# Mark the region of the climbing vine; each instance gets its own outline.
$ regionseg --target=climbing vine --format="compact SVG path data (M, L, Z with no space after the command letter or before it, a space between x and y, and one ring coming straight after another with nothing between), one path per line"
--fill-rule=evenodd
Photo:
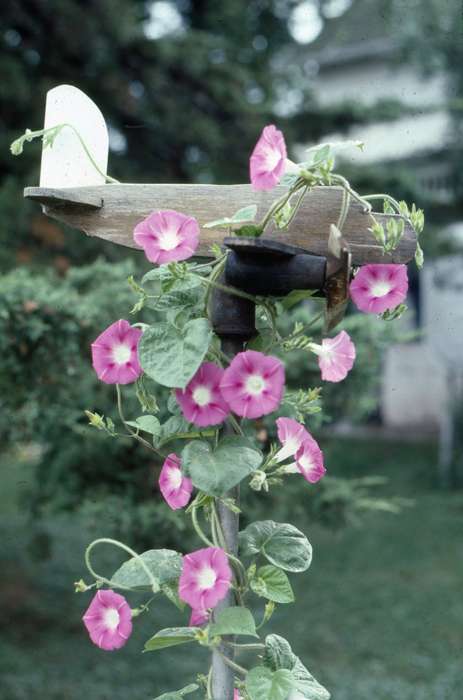
M91 426L114 438L122 436L138 442L162 464L158 480L160 492L171 510L183 509L198 537L198 549L185 554L160 547L139 554L123 543L105 537L90 543L84 558L91 582L78 581L77 592L96 591L82 619L93 643L105 650L119 649L128 642L137 616L151 611L160 595L185 614L185 626L158 630L145 644L145 652L156 652L176 645L199 644L219 653L235 675L235 700L324 700L331 697L281 636L263 631L277 606L295 603L290 576L308 571L312 560L312 547L306 535L290 524L268 520L253 522L239 533L239 553L229 551L218 510L241 513L236 488L240 483L264 495L290 478L299 478L309 492L326 473L323 451L310 431L310 416L320 411L320 387L285 390L285 363L293 351L304 351L319 364L321 382L341 382L355 365L355 344L343 329L332 337L315 338L311 329L323 313L315 310L311 323L298 323L284 336L277 319L296 303L304 303L314 292L298 290L285 298L258 297L223 283L228 252L214 245L207 260L194 259L200 236L199 223L187 212L156 210L134 227L134 242L155 266L139 281L128 279L137 300L130 313L145 320L116 320L93 341L91 349L93 368L101 381L114 387L117 418L86 411ZM385 194L360 196L334 167L336 148L361 144L325 144L308 150L306 162L288 161L283 134L273 126L265 127L250 158L250 179L255 191L284 185L284 192L258 221L256 204L205 225L223 229L230 236L259 238L272 228L287 230L313 186L340 186L343 193L341 209L327 234L331 256L342 256L343 230L352 200L358 202L371 217L371 233L386 254L395 251L404 232L404 218L409 220L418 237L424 226L423 212ZM405 264L367 264L355 271L350 284L350 297L358 310L391 320L403 314L408 282ZM245 298L256 304L257 333L235 357L229 357L211 325L210 302L214 289ZM92 555L97 546L117 546L129 556L119 569L107 575L95 570ZM208 700L213 700L211 670L205 670L187 687L160 695L157 700L176 700L198 691ZM278 441L263 452L255 422L266 416L275 416ZM46 131L27 132L11 146L18 155L26 142L41 136L47 148L65 125L58 125ZM170 389L167 407L170 417L161 423L156 385ZM255 659L247 669L224 652L227 648L252 652ZM125 393L135 390L140 406L140 416L126 416ZM378 200L391 216L384 225L374 218L371 203ZM125 596L146 590L147 600L132 610ZM417 245L416 262L422 265L422 249ZM226 607L219 605L226 597L231 603Z

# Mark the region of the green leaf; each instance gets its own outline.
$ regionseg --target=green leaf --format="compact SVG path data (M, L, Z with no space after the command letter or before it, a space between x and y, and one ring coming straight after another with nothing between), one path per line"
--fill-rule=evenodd
M291 672L294 680L295 687L305 700L329 700L331 696L328 690L317 681L310 673L298 657L296 657L296 662Z
M315 290L292 290L288 295L281 300L281 304L286 311L290 309L297 304L302 301L311 298L315 294Z
M224 217L207 223L202 226L205 228L229 228L236 224L254 221L257 211L257 205L250 205L240 209L234 213L232 217Z
M195 641L196 635L202 632L201 628L193 627L181 627L177 628L167 628L158 632L146 642L144 647L145 651L156 651L161 649L183 644Z
M177 578L173 581L168 582L161 585L161 591L176 608L182 612L185 608L185 604L180 598L178 592L178 583Z
M255 622L251 612L246 607L237 606L223 609L216 616L215 623L210 626L209 631L209 636L236 635L241 635L258 637L256 631Z
M181 573L182 561L182 556L175 551L166 549L153 549L142 553L140 557L151 572L158 584L158 591L161 590L162 585L178 579ZM111 579L112 584L126 586L135 589L148 590L152 590L151 583L147 574L137 557L132 557L121 566L114 574Z
M156 416L148 415L144 415L139 417L134 421L127 421L127 424L137 429L148 433L156 437L159 437L161 430L161 426L159 421Z
M250 582L251 589L258 595L280 604L291 603L295 600L293 591L287 576L282 570L270 565L266 565L258 569L256 576Z
M153 700L181 700L184 696L192 693L199 689L199 686L196 684L190 684L177 691L170 692L164 693Z
M265 642L264 664L272 670L286 669L291 671L294 667L297 659L296 655L292 651L290 644L281 636L275 634L271 634L266 637Z
M247 224L238 228L234 232L236 236L249 237L258 237L264 232L261 226L253 224Z
M303 572L309 568L312 557L312 548L305 535L292 525L286 523L282 524L270 520L254 522L240 533L240 546L243 556L251 556L261 553L274 565L287 571L296 572Z
M274 634L266 636L265 643L266 649L264 655L264 664L274 671L280 669L289 670L293 678L294 687L302 696L306 700L329 700L330 694L310 673L297 656L293 653L290 645L284 638Z
M294 685L292 676L290 671L283 669L272 672L270 669L263 666L259 666L250 670L246 677L246 690L251 700L287 700L288 695Z
M160 384L169 387L185 388L201 364L206 354L212 338L212 333L208 321L202 317L190 321L181 329L162 323L149 327L142 335L139 346L139 358L141 366L148 376Z
M190 442L184 449L182 453L182 464L184 472L192 481L195 487L208 494L217 497L223 496L226 492L235 486L260 466L262 459L260 452L251 445L245 438L237 437L227 437L222 440L216 449L212 448L210 444L204 441L198 441Z

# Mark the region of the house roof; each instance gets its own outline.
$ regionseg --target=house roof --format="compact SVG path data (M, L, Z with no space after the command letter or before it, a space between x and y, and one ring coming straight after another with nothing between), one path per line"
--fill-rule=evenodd
M324 27L320 35L310 46L304 48L304 57L309 56L315 60L323 67L328 67L349 62L354 62L368 58L386 56L394 53L397 48L388 20L388 16L384 3L380 0L353 0L351 7L339 17L326 19Z

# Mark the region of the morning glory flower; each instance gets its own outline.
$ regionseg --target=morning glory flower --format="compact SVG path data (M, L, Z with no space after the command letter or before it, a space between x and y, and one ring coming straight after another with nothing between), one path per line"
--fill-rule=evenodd
M127 320L119 320L110 326L98 336L91 346L93 368L100 380L108 384L127 384L135 382L142 372L137 353L138 345L142 332L139 328L132 327Z
M223 549L215 547L207 547L183 556L182 570L179 581L179 593L180 599L189 604L193 610L203 610L215 607L221 600L225 598L231 585L232 574L227 557Z
M260 137L252 153L250 160L250 177L254 190L267 190L271 189L277 185L285 172L286 158L286 147L283 134L273 125L269 125L264 128Z
M380 314L387 310L394 309L405 300L408 289L408 277L406 264L370 264L361 267L350 284L350 295L357 308L366 313Z
M220 391L220 384L225 370L211 362L204 362L184 390L176 389L176 397L186 420L199 427L221 424L229 416L230 410Z
M146 257L152 262L160 265L171 262L184 260L191 257L197 249L199 241L199 225L195 218L185 215L174 210L160 210L152 213L145 219L136 225L134 232L134 239L137 244L144 249Z
M191 480L182 474L181 467L181 459L174 453L170 453L164 461L159 478L159 487L162 495L169 506L173 511L182 508L188 504L190 500L193 487Z
M285 383L285 372L283 363L277 358L272 356L267 356L260 352L249 350L236 355L229 366L225 371L220 384L221 394L233 412L240 416L251 419L257 418L270 413L277 409L281 401Z
M82 619L86 627L92 642L100 648L109 651L118 649L125 645L132 632L132 611L125 598L121 595L111 590L99 590L95 595Z

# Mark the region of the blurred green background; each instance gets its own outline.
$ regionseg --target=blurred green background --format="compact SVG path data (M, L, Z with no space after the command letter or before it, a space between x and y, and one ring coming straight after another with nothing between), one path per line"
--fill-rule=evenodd
M181 686L207 665L190 650L141 655L144 638L182 616L159 603L139 623L125 650L108 655L91 645L80 620L89 596L73 594L72 582L85 576L82 551L93 536L115 536L139 550L154 546L195 547L183 516L166 508L154 487L158 466L131 442L109 440L87 426L85 408L114 416L112 390L97 381L90 366L89 343L116 318L127 317L135 298L125 281L129 274L140 276L149 266L140 256L59 226L22 197L22 187L39 183L40 145L32 143L18 159L10 155L9 143L27 128L41 128L46 90L65 82L83 89L102 109L110 130L110 174L129 182L246 182L248 156L263 125L274 122L283 129L291 152L332 135L372 134L372 151L384 149L364 165L346 160L343 170L361 191L385 192L413 201L426 210L427 226L423 244L429 260L458 251L457 240L441 233L461 217L461 121L463 90L463 33L461 0L221 0L144 1L140 0L5 0L0 10L0 460L1 577L0 700L144 699ZM313 423L324 449L330 476L313 489L300 490L295 482L274 494L246 496L249 518L288 519L309 535L315 550L313 566L305 576L292 577L301 609L280 607L271 628L287 636L315 676L332 691L334 700L443 700L459 698L463 681L462 537L463 501L461 491L438 488L436 432L427 427L393 430L384 419L380 390L384 349L421 332L418 277L412 274L410 321L397 329L364 316L350 315L344 323L358 345L359 359L347 381L322 391L326 423ZM316 366L303 354L291 363L290 384L317 386ZM394 135L410 118L423 143L414 149ZM387 477L387 484L372 489L358 479L375 475ZM121 560L103 551L99 565L109 571ZM409 500L397 514L398 497ZM445 114L445 139L438 118ZM299 308L287 322L308 312Z

